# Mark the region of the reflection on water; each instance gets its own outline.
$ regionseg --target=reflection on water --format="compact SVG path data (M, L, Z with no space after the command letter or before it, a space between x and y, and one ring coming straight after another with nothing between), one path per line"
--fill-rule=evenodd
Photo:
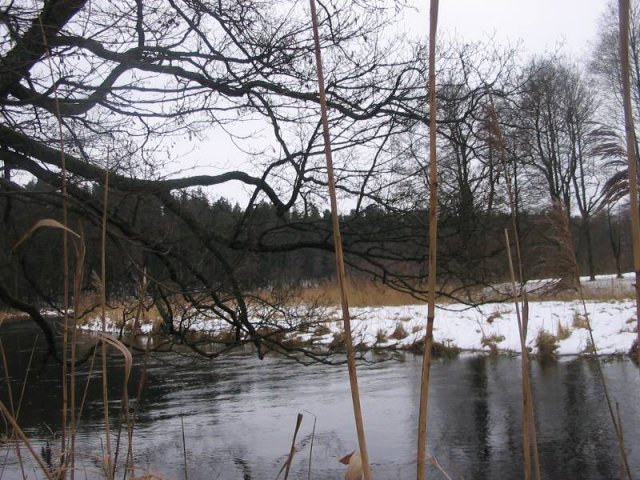
M297 412L305 414L290 478L307 478L311 450L313 479L320 480L341 478L343 470L337 459L357 448L346 367L315 366L307 367L269 356L262 362L253 356L235 355L208 362L174 354L152 355L134 436L135 464L142 470L158 471L168 478L184 478L181 417L184 421L189 479L274 479L289 449ZM521 478L520 362L518 358L465 356L458 359L434 362L429 413L429 450L453 478L482 479ZM533 371L540 454L544 478L583 479L617 478L619 474L617 447L594 362L572 359L543 365L533 362ZM374 476L383 479L414 479L417 409L421 359L408 354L403 360L362 366L359 376L368 443ZM51 432L59 431L60 391L59 368L51 359L44 362L44 344L40 340L22 403L19 422L40 451L48 439L56 452ZM626 360L617 360L603 365L613 396L620 404L628 447L639 440L640 415L635 404L640 383L636 366ZM87 402L79 429L79 461L84 477L93 478L102 458L102 411L100 381L94 377L87 390ZM15 323L1 327L0 334L8 356L13 395L16 404L36 332L29 324ZM116 399L122 380L121 362L114 356L109 374L110 398ZM14 452L9 451L3 478L16 478L18 470ZM640 471L640 451L630 451L631 471ZM83 390L88 376L89 364L80 368L78 392ZM134 369L130 389L135 396L140 370ZM29 478L40 478L34 467L28 469ZM119 405L113 401L112 418L117 418ZM2 399L6 404L8 396L3 384ZM90 345L92 337L82 337Z

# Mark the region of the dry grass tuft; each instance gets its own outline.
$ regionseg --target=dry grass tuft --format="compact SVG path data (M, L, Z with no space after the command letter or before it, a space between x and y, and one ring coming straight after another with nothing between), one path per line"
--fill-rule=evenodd
M487 316L486 321L487 323L492 324L494 320L502 318L502 312L499 310L494 311L494 312Z
M498 351L498 344L506 339L503 335L495 334L488 336L483 336L481 340L482 346L489 348L490 355L497 355Z
M384 343L388 340L386 333L384 329L379 329L376 333L376 337L375 344L378 345Z
M332 334L334 335L331 341L328 346L328 348L332 351L340 351L344 349L345 339L345 333L343 331Z
M558 337L542 329L539 331L535 341L536 348L541 359L552 359L556 357L556 351L558 348Z
M582 351L583 354L593 355L597 354L597 349L593 342L589 338L586 345Z
M556 330L556 337L560 340L564 340L570 337L571 333L571 329L567 326L564 325L560 322L558 322Z
M396 323L395 329L394 330L390 336L390 338L397 340L400 340L405 338L409 335L404 326L402 323Z
M323 324L319 324L315 329L313 333L314 336L321 337L323 336L331 333L331 330L327 325Z
M434 341L432 345L431 353L434 358L453 358L459 355L462 350L451 341L449 340L441 342ZM422 355L424 352L424 337L412 344L407 350L417 355Z
M573 327L576 328L588 329L589 327L589 323L587 318L583 315L576 312L573 317L572 324Z

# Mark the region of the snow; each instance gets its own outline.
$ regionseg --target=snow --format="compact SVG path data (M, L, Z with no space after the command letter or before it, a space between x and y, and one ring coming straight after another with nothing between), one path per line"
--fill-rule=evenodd
M541 330L557 336L557 355L579 355L590 350L590 335L586 327L585 312L591 324L597 352L602 355L627 353L636 337L635 301L630 299L615 299L614 295L620 296L633 291L633 275L627 274L624 279L617 279L613 276L602 276L595 282L582 281L587 293L608 296L611 300L567 301L530 301L526 344L530 351L536 352L536 338ZM515 305L511 303L490 303L473 307L461 304L439 305L436 311L434 327L434 341L469 351L477 351L520 352L520 339ZM384 307L350 308L354 344L363 344L369 347L392 348L408 348L424 338L427 313L427 305L385 306ZM305 332L297 331L289 333L288 337L303 341L313 340L315 345L328 345L343 330L339 307L330 307L317 313L317 319ZM187 327L191 330L216 334L225 331L228 325L221 320L194 316ZM284 326L284 319L256 310L254 320L264 326ZM80 328L89 330L101 330L101 320L95 317ZM114 333L120 331L115 322L107 318L108 330ZM150 324L141 325L141 333L148 333L153 329ZM324 332L315 331L320 324L325 326ZM538 286L550 280L533 282ZM299 310L299 318L306 318Z
M505 352L520 352L520 340L515 306L507 304L494 304L473 308L457 305L448 306L437 309L434 324L434 341L454 345L464 350L489 350L489 346L483 346L483 339L495 338L497 350ZM578 301L562 302L530 302L526 345L534 351L538 332L543 330L556 336L559 324L571 330L568 338L558 341L558 355L573 355L585 352L589 344L589 334L587 329L573 326L575 317L584 315L583 304ZM370 309L353 309L355 343L361 338L368 346L375 342L376 332L381 328L389 337L398 323L402 323L406 331L411 333L401 340L389 340L385 345L394 344L407 347L422 339L428 308L422 304L402 307L385 307ZM585 303L599 354L623 353L628 351L636 335L633 331L635 327L635 301L626 300L610 302L592 301Z
M598 275L595 280L589 280L589 277L581 277L581 287L585 295L599 295L615 297L622 295L627 295L632 296L634 291L633 282L636 273L631 272L624 273L622 278L617 278L615 274L607 275ZM531 280L526 283L525 288L527 292L535 294L544 294L552 291L558 283L560 279L543 279L539 280ZM485 288L482 292L482 296L486 298L490 298L497 295L506 296L510 294L512 287L510 283L502 283Z

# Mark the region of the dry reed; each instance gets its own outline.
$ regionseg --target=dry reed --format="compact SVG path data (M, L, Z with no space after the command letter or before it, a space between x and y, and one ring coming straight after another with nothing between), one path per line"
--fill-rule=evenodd
M101 272L99 282L101 298L101 308L102 330L103 335L106 335L106 235L107 212L109 183L108 164L105 170L105 175L104 194L101 231ZM111 451L111 441L109 417L108 389L107 358L107 342L102 340L101 349L102 385L104 426L105 430L105 437L107 464L107 480L112 480L114 473L114 466Z
M355 362L355 355L352 338L346 280L346 276L340 231L331 144L328 120L328 112L325 92L317 14L315 0L310 0L316 64L320 101L325 154L331 210L332 225L337 274L340 290L341 304L345 335L345 342L352 399L359 447L362 458L363 470L365 480L371 480L371 475L365 436Z
M284 480L287 480L289 475L290 469L296 450L295 444L298 432L303 419L303 415L299 413L297 415L295 427L289 452L285 461L276 478L278 480L284 470Z
M424 350L420 393L417 444L417 480L424 480L426 472L426 463L425 459L427 443L428 402L430 373L433 341L433 326L435 317L437 240L438 214L437 210L438 202L438 189L436 147L436 119L437 115L436 100L436 71L435 66L436 38L439 0L430 0L429 65L429 113L430 117L429 132L429 166L430 201L429 214L429 226L428 307L426 333L424 341Z
M528 325L528 296L524 281L523 264L519 238L516 201L513 189L512 179L509 173L505 139L498 121L496 109L491 95L489 98L489 104L487 108L487 129L489 136L489 145L497 149L505 175L512 228L514 233L514 239L518 269L518 281L521 300L519 300L516 285L516 277L508 231L504 230L512 292L519 332L521 352L522 398L523 467L525 480L530 479L532 470L531 459L533 457L535 475L536 480L540 480L541 473L538 449L534 406L528 350L526 346L526 341Z
M533 403L533 394L531 386L531 381L528 350L526 344L528 317L528 303L522 279L520 283L522 296L522 305L517 297L516 280L509 240L508 229L504 230L512 288L512 294L515 307L520 339L521 353L522 391L522 402L523 456L524 478L527 480L531 478L531 457L533 456L536 475L536 479L540 480L540 468L537 444L537 436Z
M62 418L61 449L62 453L61 462L61 480L66 478L66 436L68 405L67 364L68 324L69 300L69 265L68 224L67 176L65 147L63 131L63 125L57 89L53 89L54 113L58 129L58 145L60 150L61 172L61 184L63 219L62 223L65 228L63 232L63 306L64 322L63 327L62 364ZM45 53L52 85L56 84L52 59L41 15L37 19L41 37L45 48Z
M425 303L409 293L400 291L372 279L352 278L347 277L346 283L349 294L349 306L356 307L395 306ZM315 302L324 306L332 306L340 303L340 290L336 285L335 281L322 281L316 285L307 287L294 292L290 300L294 303L310 303Z
M185 480L188 480L188 473L187 452L186 447L185 432L184 427L183 416L182 414L180 418L181 422L182 444L183 450L183 454L184 474Z
M629 54L629 0L619 0L619 37L622 78L623 101L625 121L626 145L629 181L629 202L632 231L633 254L635 275L636 319L640 327L640 211L638 203L638 178L635 130L631 102ZM637 359L640 363L640 328L638 328L638 335L636 341L638 345L637 352Z

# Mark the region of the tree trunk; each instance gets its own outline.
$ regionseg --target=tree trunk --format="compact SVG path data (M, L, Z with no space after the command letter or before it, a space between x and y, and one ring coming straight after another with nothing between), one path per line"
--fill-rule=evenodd
M591 231L590 217L588 215L583 218L583 225L582 225L586 239L587 259L589 277L590 281L595 281L595 268L593 254L593 249Z

